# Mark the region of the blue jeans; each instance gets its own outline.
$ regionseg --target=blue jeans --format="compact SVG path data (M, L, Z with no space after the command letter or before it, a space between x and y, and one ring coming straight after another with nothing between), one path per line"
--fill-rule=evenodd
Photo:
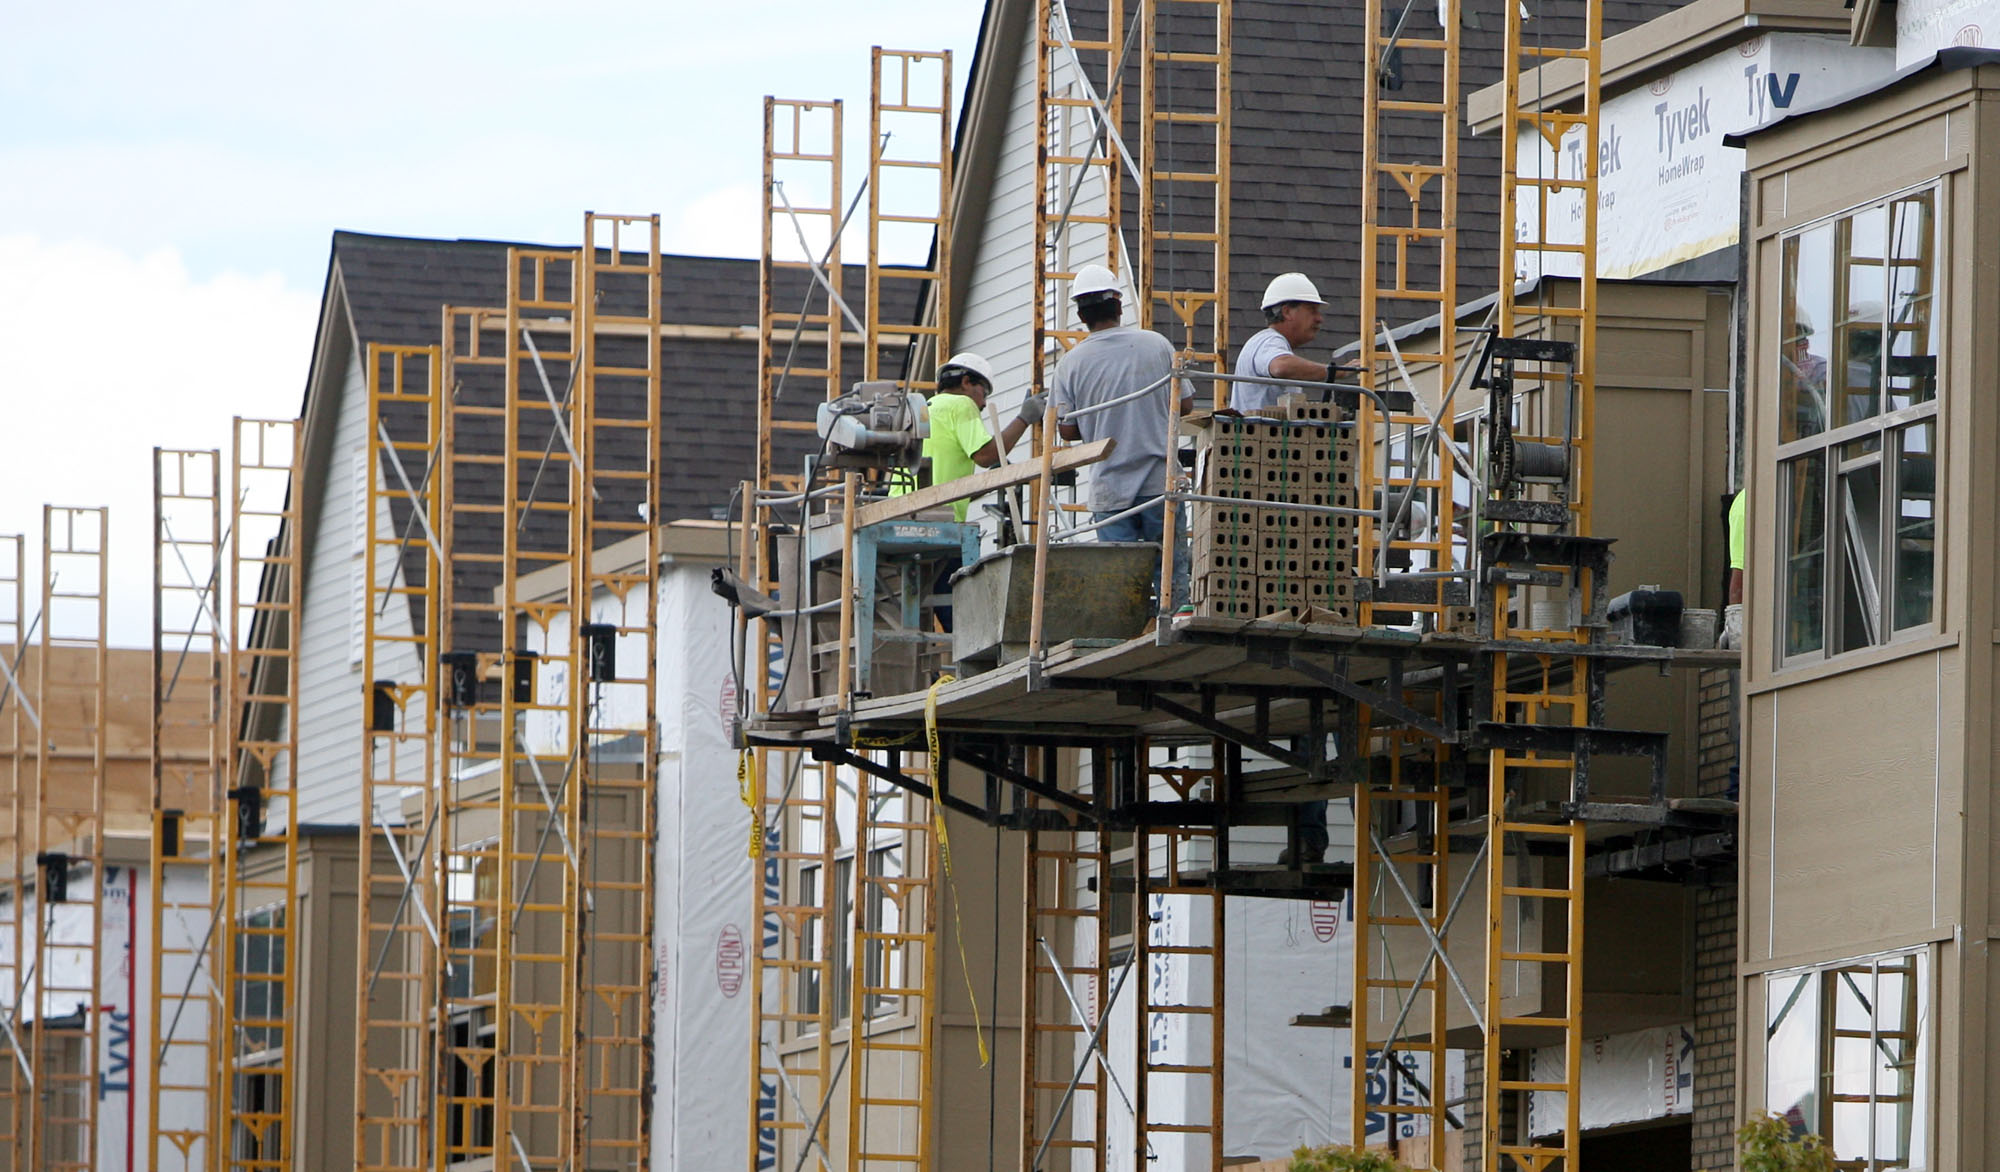
M1164 503L1156 503L1150 508L1104 525L1096 531L1098 540L1106 542L1160 542L1164 531ZM1173 562L1172 606L1175 610L1189 602L1189 572L1188 537L1185 511L1177 509L1175 546ZM1093 512L1092 522L1100 522L1132 507L1128 505L1119 509ZM1152 580L1156 597L1158 592L1157 569Z

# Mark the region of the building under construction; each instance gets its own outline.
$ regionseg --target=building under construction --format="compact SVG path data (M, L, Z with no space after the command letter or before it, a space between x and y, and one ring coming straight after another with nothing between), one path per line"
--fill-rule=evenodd
M2000 85L1975 4L1736 0L1325 5L1284 0L989 0L970 68L943 51L876 49L865 108L827 94L765 99L761 259L663 256L657 217L587 213L575 245L335 235L309 381L296 420L234 420L214 449L156 450L153 565L111 566L104 509L50 506L42 533L0 539L0 758L7 780L0 941L0 1167L72 1169L1281 1169L1296 1146L1364 1144L1419 1170L1731 1169L1738 1125L1774 1114L1853 1170L1986 1167L1986 889L1993 560L1983 398L1992 244L1986 90ZM1086 265L1113 273L1125 323L1166 337L1174 364L1123 400L1163 404L1156 432L1065 442L1094 409L1045 394L1087 327L1070 294ZM991 370L986 434L1025 437L962 479L933 477L925 422L941 366L970 350ZM1236 375L1273 277L1304 271L1323 301L1325 380ZM1094 469L1140 442L1168 453L1144 496L1111 513L1092 504ZM108 598L150 573L151 651L106 646ZM1104 541L1108 525L1152 509L1158 541Z

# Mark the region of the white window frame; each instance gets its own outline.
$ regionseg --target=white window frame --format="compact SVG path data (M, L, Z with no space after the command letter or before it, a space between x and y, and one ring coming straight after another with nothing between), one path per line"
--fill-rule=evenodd
M1937 966L1934 950L1927 946L1763 974L1762 1050L1764 1111L1788 1119L1797 1131L1821 1135L1832 1147L1838 1142L1835 1167L1843 1172L1935 1172L1934 1141L1939 1094L1936 1068ZM1894 1058L1888 1068L1909 1066L1908 1151L1900 1157L1875 1155L1883 1113L1904 1099L1880 1087L1882 1067L1873 1063L1882 1054ZM1809 1022L1812 1036L1804 1040L1813 1054L1813 1068L1802 1080L1788 1067L1786 1084L1810 1083L1809 1091L1790 1101L1773 1101L1782 1097L1772 1040L1787 1020L1795 1027ZM1882 1029L1883 976L1908 965L1906 994L1914 1004L1908 1037ZM1841 1157L1841 1148L1851 1149L1852 1135L1842 1135L1833 1113L1840 1107L1862 1107L1868 1133L1863 1145L1866 1155ZM1843 1041L1849 1063L1857 1052L1870 1064L1862 1073L1869 1089L1859 1100L1847 1097L1857 1071L1841 1069ZM1868 1030L1833 1030L1844 1007L1869 1014ZM1901 1055L1888 1048L1904 1040L1911 1049ZM1869 978L1864 990L1858 977ZM1801 1042L1794 1032L1790 1044Z

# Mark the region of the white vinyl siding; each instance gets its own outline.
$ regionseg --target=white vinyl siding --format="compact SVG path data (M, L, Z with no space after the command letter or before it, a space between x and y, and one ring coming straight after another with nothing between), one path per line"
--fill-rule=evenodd
M363 577L368 456L365 440L367 401L364 367L358 351L349 355L340 387L333 434L324 463L325 480L306 489L317 493L317 524L307 535L299 707L301 822L354 823L359 816L363 686L360 656L361 622L367 594ZM413 678L419 669L411 651L398 651L390 662L376 664L376 675L391 679ZM386 631L410 630L408 607L396 603L378 621ZM377 525L389 526L385 501ZM383 582L393 567L382 566Z

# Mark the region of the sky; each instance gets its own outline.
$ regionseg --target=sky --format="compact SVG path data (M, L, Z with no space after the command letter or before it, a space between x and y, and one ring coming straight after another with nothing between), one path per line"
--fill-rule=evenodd
M846 99L849 195L863 174L871 47L953 51L954 89L962 94L982 13L978 0L763 0L753 5L666 0L653 5L436 0L300 5L204 0L168 5L118 0L96 5L10 5L0 49L0 347L9 356L0 383L12 449L0 463L0 534L23 533L39 549L44 503L110 507L112 643L150 646L152 449L226 447L231 416L290 418L300 409L334 230L570 244L580 237L584 210L661 215L666 251L706 255L757 255L762 96Z

